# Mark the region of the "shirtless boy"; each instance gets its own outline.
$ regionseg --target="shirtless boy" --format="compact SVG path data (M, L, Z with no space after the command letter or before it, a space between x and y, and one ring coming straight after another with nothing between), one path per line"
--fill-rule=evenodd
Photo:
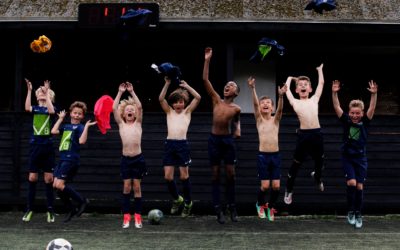
M214 89L209 79L209 67L212 54L212 48L205 48L205 58L203 72L203 77L204 85L208 94L212 100L213 112L212 127L208 142L208 148L210 164L212 168L212 194L214 208L217 216L217 220L220 224L224 224L225 220L223 212L220 202L220 166L222 161L224 162L226 174L227 196L228 207L230 212L232 222L237 222L237 215L235 197L235 175L236 153L234 142L234 138L239 138L241 134L240 125L240 114L241 110L239 106L233 102L240 92L238 85L232 81L227 82L224 87L223 96L223 100ZM233 124L234 130L230 131Z

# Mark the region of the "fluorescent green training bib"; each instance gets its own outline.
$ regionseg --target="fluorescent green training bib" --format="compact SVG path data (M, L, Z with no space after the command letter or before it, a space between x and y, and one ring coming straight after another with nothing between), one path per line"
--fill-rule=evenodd
M62 137L59 148L59 151L69 151L71 148L72 142L71 138L72 138L73 131L67 130L69 131L64 131Z
M34 135L37 136L46 136L50 135L50 115L46 114L34 114L33 121L33 127Z

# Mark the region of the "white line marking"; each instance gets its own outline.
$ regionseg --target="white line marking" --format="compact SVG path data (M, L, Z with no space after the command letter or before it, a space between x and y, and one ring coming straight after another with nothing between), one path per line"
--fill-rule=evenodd
M174 235L176 234L181 235L214 235L218 234L229 235L252 235L256 236L261 235L283 235L287 236L288 234L293 235L309 235L332 236L332 235L339 236L359 235L374 236L391 236L391 237L400 235L400 232L352 232L345 232L341 233L337 232L279 232L232 232L224 231L202 232L198 232L176 231L150 231L138 230L134 233L153 235L163 234ZM64 232L81 234L82 233L101 233L110 232L110 230L81 230L77 231L77 229L62 229L60 230L54 230ZM29 231L46 230L48 229L39 228L33 229L35 228L23 229L19 228L14 231L22 232L23 231ZM122 230L121 228L115 228L115 233L126 233L126 230ZM0 229L0 231L6 232L10 232L10 229Z

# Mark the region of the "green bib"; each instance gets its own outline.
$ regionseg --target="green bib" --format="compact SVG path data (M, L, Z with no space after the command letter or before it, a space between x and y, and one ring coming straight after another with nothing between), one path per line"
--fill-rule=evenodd
M64 131L62 137L61 141L60 142L59 151L69 151L71 149L72 141L72 137L73 131Z
M358 141L360 137L360 128L354 127L350 127L349 136L350 139L354 139L354 140Z
M50 115L46 114L34 114L33 121L33 127L34 135L37 136L46 136L50 135Z

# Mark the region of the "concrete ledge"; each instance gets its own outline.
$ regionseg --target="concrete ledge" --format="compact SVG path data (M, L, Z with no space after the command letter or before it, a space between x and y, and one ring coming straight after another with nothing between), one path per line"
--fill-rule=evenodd
M125 3L148 2L157 2L160 7L160 21L167 21L178 20L183 22L197 20L208 21L230 21L234 22L239 21L298 21L302 22L311 21L373 22L396 23L400 23L400 0L339 0L335 10L321 14L311 11L305 11L304 8L310 0L222 0L218 1L208 0L170 0L148 1L122 1L110 0L106 1L100 0L96 1L82 0L69 1L65 0L52 0L51 2L47 0L28 1L18 0L4 0L0 5L0 21L5 21L9 19L16 21L33 21L39 19L53 21L61 20L65 21L70 20L77 20L78 14L78 7L80 3Z

